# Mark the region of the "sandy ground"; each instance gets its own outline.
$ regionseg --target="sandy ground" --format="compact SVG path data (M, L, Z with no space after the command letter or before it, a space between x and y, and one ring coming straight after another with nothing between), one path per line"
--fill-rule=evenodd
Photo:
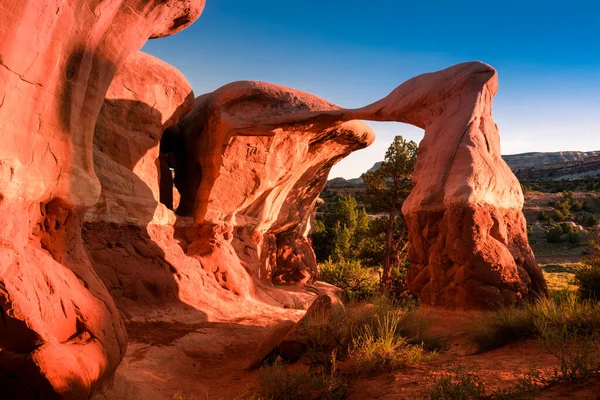
M212 322L203 321L186 323L131 323L127 325L130 341L127 354L118 371L114 387L97 396L96 399L142 399L147 400L172 399L176 393L186 399L194 400L235 398L242 393L252 393L258 385L259 373L245 370L252 353L269 328L283 319L298 320L304 311L278 309L266 307L246 317ZM489 389L504 388L515 384L518 374L528 371L533 366L544 369L548 375L558 363L536 340L521 341L490 352L472 355L473 349L460 327L473 317L473 313L467 313L422 309L433 321L433 333L449 335L450 348L434 360L400 371L353 379L348 399L420 399L432 376L454 364L476 367ZM538 399L600 399L600 381L593 380L577 385L559 385L545 391Z

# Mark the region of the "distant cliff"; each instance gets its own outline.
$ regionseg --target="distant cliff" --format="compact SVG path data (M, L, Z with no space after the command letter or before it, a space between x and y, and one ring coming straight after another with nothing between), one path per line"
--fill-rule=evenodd
M600 175L600 156L593 156L574 161L556 163L539 165L533 167L521 168L516 168L512 170L520 181L550 181L563 180L580 179L598 176Z
M536 180L540 181L549 180L580 179L600 175L600 151L591 151L587 152L575 151L563 151L561 152L533 152L509 155L502 156L519 180L526 181ZM332 188L355 188L364 186L363 178L346 179L339 177L328 180L327 187ZM368 171L376 170L381 166L382 162L376 162Z
M562 152L534 152L509 155L503 155L502 157L513 171L523 168L531 168L549 164L556 164L570 162L576 162L581 161L589 157L593 157L600 156L600 151L581 152L579 151L564 151Z

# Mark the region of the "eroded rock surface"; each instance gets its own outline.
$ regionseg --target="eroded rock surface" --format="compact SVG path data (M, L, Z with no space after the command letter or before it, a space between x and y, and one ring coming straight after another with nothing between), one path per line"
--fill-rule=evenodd
M174 125L193 108L194 100L193 92L185 77L175 68L152 56L138 51L129 56L117 72L107 93L95 126L94 145L94 168L103 188L99 200L86 214L86 220L145 226L149 223L167 224L175 222L174 215L160 201L160 183L164 179L172 194L171 173L165 159L162 163L159 154L159 144L164 130Z
M89 262L80 237L82 216L86 209L95 204L100 193L100 184L94 173L92 156L94 127L107 90L118 67L150 37L166 36L183 29L198 17L204 6L204 0L30 1L0 0L0 178L0 302L2 317L0 325L0 387L5 398L85 398L112 376L125 352L126 334L114 302Z
M410 123L425 129L425 136L420 145L414 176L415 186L402 208L409 230L411 266L407 277L410 290L426 304L449 307L470 308L508 306L546 292L546 285L527 240L526 222L522 212L523 196L519 182L501 157L498 129L492 118L492 100L498 89L496 70L482 63L463 63L439 72L419 76L406 82L382 100L364 109L363 113L377 113L377 119L393 120Z
M332 123L357 119L408 123L425 129L425 136L420 145L414 176L415 186L402 209L409 228L411 266L407 278L410 291L428 305L464 308L491 308L503 305L511 305L546 292L546 282L527 241L526 224L522 211L523 197L519 182L501 157L498 129L492 118L492 100L498 88L496 71L488 65L477 62L462 63L437 72L420 75L405 82L383 99L361 109L309 112L295 117L310 118L315 123ZM274 125L287 119L282 117L273 121Z
M337 110L341 108L313 95L276 85L259 82L237 82L225 86L212 93L197 98L194 110L181 120L172 138L177 148L184 149L183 160L175 167L175 182L182 197L177 214L193 216L198 232L190 232L185 235L189 243L187 249L188 254L212 258L211 265L221 271L223 280L228 282L246 271L259 280L280 283L309 282L317 277L316 260L308 238L310 219L319 194L324 186L330 169L338 161L353 151L367 146L375 139L372 130L362 122L313 121L310 111ZM236 257L245 269L235 271L223 261L233 261Z

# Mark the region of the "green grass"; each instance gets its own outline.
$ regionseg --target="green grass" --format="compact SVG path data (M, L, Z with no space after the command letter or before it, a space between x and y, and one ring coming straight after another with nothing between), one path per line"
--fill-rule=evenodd
M263 399L284 400L309 400L313 399L330 400L340 400L346 398L348 387L348 383L344 376L334 371L328 374L320 373L313 370L299 371L289 371L281 364L277 363L273 365L265 368L260 371L260 394Z
M600 303L586 300L581 300L573 294L559 301L549 298L540 300L529 308L536 328L537 334L548 351L557 358L560 364L559 368L555 371L555 379L561 381L575 381L585 379L591 375L600 372Z
M437 355L437 351L447 347L447 342L445 337L428 334L432 323L416 312L417 304L409 301L401 302L393 301L384 297L380 297L375 300L373 305L367 311L363 308L352 316L352 345L350 351L350 357L355 361L356 369L359 373L366 373L403 368L419 362L429 360Z
M401 336L401 324L403 320L403 314L389 311L384 316L376 316L374 324L366 324L359 328L357 335L353 339L352 349L350 353L355 362L356 368L359 373L365 373L396 370L421 361L429 360L436 356L436 352L427 352L422 345L409 344L406 338Z
M486 397L486 392L485 385L483 381L476 370L463 366L458 365L456 366L451 366L436 377L432 377L432 385L425 394L424 398L431 400L460 400L481 399Z
M438 375L430 378L432 383L426 392L424 393L423 398L431 400L470 400L479 399L500 400L533 399L545 385L540 377L539 371L535 368L517 377L517 382L512 386L506 389L495 390L488 393L485 383L475 368L461 365L454 365L450 364L447 369Z
M501 347L509 343L525 338L533 336L536 332L535 325L530 310L526 308L505 308L499 310L478 315L464 328L472 341L477 345L478 351L482 352Z
M575 282L575 274L580 265L579 263L574 263L570 264L566 263L564 264L540 264L540 268L541 268L547 283L549 291L561 291L565 290L572 291L576 291L578 287Z

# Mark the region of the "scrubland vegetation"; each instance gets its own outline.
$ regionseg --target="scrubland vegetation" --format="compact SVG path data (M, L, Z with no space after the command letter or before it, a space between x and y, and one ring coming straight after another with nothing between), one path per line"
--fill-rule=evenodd
M428 312L406 293L403 279L408 265L406 252L407 238L402 215L373 207L382 192L377 195L368 186L372 183L367 175L365 182L367 189L357 196L360 202L350 195L332 197L321 210L313 240L321 271L321 279L342 288L351 302L349 308L349 327L342 335L341 346L329 348L323 358L331 361L302 368L293 368L278 364L264 369L260 393L268 399L341 399L346 397L352 384L358 377L389 373L402 374L420 365L431 369L430 377L415 398L432 399L511 399L534 398L555 385L579 382L600 374L600 290L600 236L595 229L598 224L595 202L576 197L572 192L561 192L557 201L551 201L529 221L530 241L542 240L548 245L580 250L577 263L541 265L550 288L550 296L512 308L476 313L462 326L456 327L472 346L475 353L484 353L523 341L534 341L555 360L554 366L532 365L524 371L516 371L511 386L499 388L487 381L476 367L464 362L450 362L441 366L431 364L437 357L445 355L450 345L449 338L431 333L432 320L427 318ZM532 231L536 222L543 229L537 237ZM524 192L532 192L535 188L524 186ZM402 200L408 193L408 185L403 196L396 196ZM404 170L404 177L410 177L410 171ZM389 270L385 271L386 254ZM393 206L397 209L401 208L401 202Z
M583 197L551 185L554 198L540 206L540 190L550 190L542 185L522 185L526 196L537 196L538 203L526 209L530 242L542 252L555 249L577 255L576 262L541 264L551 295L519 306L469 314L464 323L451 327L452 334L435 333L435 312L422 307L406 290L404 279L408 265L406 228L400 209L411 188L410 181L416 147L398 136L391 147L379 173L373 172L363 175L366 189L341 196L329 192L326 204L320 208L312 240L320 269L320 279L344 289L347 310L310 324L309 347L299 363L288 365L280 361L260 369L257 387L235 398L260 400L333 399L358 398L351 393L355 384L385 374L400 376L419 370L428 370L427 378L419 381L417 390L408 398L437 400L470 399L519 399L544 398L544 393L554 387L581 383L591 378L600 379L600 234L597 230L599 202L593 196ZM499 386L467 358L454 356L457 348L468 349L468 355L495 354L520 343L527 343L537 347L553 361L542 365L530 364L515 372L509 385Z
M288 366L278 363L262 369L258 397L243 397L259 399L345 399L355 379L386 373L403 374L414 368L430 368L430 378L424 382L417 398L430 399L532 399L554 385L581 382L600 373L600 304L590 299L584 299L575 292L560 292L519 308L512 308L482 313L472 323L456 328L462 330L477 347L477 352L485 352L505 346L516 341L533 340L554 357L556 367L533 366L524 371L516 371L512 385L505 388L493 388L480 374L477 368L466 363L448 363L429 367L430 362L446 352L448 347L447 338L431 334L430 329L433 321L427 320L427 312L418 312L418 305L414 303L397 303L381 296L367 306L354 304L349 307L349 321L338 335L338 346L330 347L330 337L323 342L322 332L315 332L314 351L323 351L320 361L313 353L303 365Z

